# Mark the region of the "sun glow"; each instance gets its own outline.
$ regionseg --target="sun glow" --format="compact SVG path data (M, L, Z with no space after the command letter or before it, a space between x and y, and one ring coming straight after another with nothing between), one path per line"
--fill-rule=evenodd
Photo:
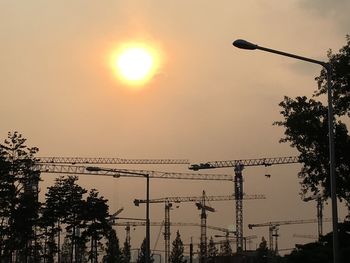
M159 67L159 53L153 48L145 44L135 43L124 44L113 56L112 61L112 66L115 73L120 80L125 83L129 85L136 86L140 86L144 84L150 80L156 74Z

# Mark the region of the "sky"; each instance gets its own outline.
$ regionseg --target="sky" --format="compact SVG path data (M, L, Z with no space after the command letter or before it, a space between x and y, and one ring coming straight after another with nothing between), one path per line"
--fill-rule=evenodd
M259 45L325 61L328 49L337 51L344 45L350 24L348 13L350 2L345 0L276 0L220 1L194 0L166 1L146 0L142 1L110 0L12 1L0 0L0 79L2 99L0 106L0 135L4 140L9 131L19 131L27 139L28 145L40 147L39 156L113 157L128 158L187 158L193 163L217 160L227 160L298 155L288 144L280 144L279 140L283 135L283 129L272 125L273 121L281 120L279 102L286 96L294 97L301 95L311 96L317 85L314 79L320 72L319 66L259 51L237 50L231 43L236 39L243 38ZM248 194L265 194L267 199L244 202L244 235L258 235L255 246L263 236L267 237L267 229L248 230L246 224L272 221L316 218L316 204L302 202L299 195L300 186L297 175L301 165L287 165L268 168L248 168L244 170L244 191ZM142 42L154 47L161 55L162 63L154 77L142 87L136 89L118 81L108 61L115 50L124 42ZM96 188L110 201L111 211L124 206L123 216L142 217L145 210L133 206L132 199L145 197L145 182L139 179L88 178L81 176L80 181L87 188ZM153 179L151 183L151 197L182 196L200 195L204 189L208 195L232 194L233 184L225 182L209 182ZM316 224L311 226L285 226L280 228L280 248L289 248L310 240L292 238L292 234L317 234ZM217 202L211 205L219 211L208 216L208 224L225 227L234 225L234 202ZM193 204L185 203L171 213L176 222L200 222L199 213ZM140 167L152 170L189 172L186 166ZM163 221L163 206L155 205L151 211L151 220ZM199 230L180 230L185 244L190 238L199 239ZM144 230L136 229L132 234L132 247L139 247ZM43 175L42 192L52 183L56 175ZM221 169L209 172L231 174L233 169ZM160 230L155 228L152 232L152 247ZM124 240L124 229L118 229L118 235ZM330 206L326 205L325 215L330 217ZM162 236L156 249L162 249ZM272 179L265 178L264 173L272 174ZM325 231L330 231L330 224L325 224ZM340 216L345 214L340 203ZM127 166L135 170L138 166Z

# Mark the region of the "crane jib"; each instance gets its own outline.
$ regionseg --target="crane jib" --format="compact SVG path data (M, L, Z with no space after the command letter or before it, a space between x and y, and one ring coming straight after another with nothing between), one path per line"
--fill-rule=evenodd
M276 157L270 158L248 159L235 160L221 161L212 161L204 163L190 165L189 169L193 170L208 169L222 168L231 167L235 167L240 165L244 167L245 166L268 166L280 164L286 164L299 163L301 162L298 156L292 156L288 157Z

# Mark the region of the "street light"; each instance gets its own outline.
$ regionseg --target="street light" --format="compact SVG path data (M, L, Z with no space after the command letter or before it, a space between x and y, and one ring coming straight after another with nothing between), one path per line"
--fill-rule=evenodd
M328 120L329 148L329 158L330 162L329 166L330 174L331 193L332 215L333 237L333 257L334 263L339 263L338 238L338 223L337 204L336 189L335 166L335 161L334 138L334 128L333 126L334 120L331 83L332 71L332 65L328 63L301 56L288 53L260 46L241 39L233 41L234 46L241 49L254 50L256 49L280 55L285 56L304 61L320 65L326 70L327 74L327 84L328 106Z
M146 178L146 249L145 253L146 263L150 263L150 226L149 205L149 174L147 173L133 172L125 170L108 168L94 167L86 167L86 170L91 172L106 171L116 173L112 176L117 178L121 176L126 174L133 175L138 175L142 176Z

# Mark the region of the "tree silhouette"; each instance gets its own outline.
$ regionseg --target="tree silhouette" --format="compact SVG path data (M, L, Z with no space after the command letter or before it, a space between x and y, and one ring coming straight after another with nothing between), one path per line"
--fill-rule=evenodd
M103 248L104 243L107 238L107 254L116 256L116 260L107 258L109 262L121 262L122 258L118 242L109 222L109 216L107 200L100 196L97 190L91 190L84 200L87 191L76 183L78 178L74 176L62 177L57 178L53 186L48 187L44 203L38 202L38 186L40 179L40 173L35 167L37 161L35 155L39 150L35 147L30 148L25 145L26 140L18 132L8 133L8 137L0 147L0 262L41 262L50 263L59 262L82 263L87 262L88 255L91 262L98 262L98 248ZM124 263L130 263L130 246L125 251ZM60 254L62 233L65 229L65 241ZM89 244L90 251L87 253L87 244ZM114 253L116 244L119 250Z
M208 244L208 257L207 261L208 263L212 263L216 261L214 259L218 254L218 249L217 249L213 239L211 236Z
M82 237L90 238L90 246L89 257L91 260L91 262L97 262L98 256L98 243L104 235L106 237L111 234L112 229L108 221L109 219L107 200L100 196L99 198L97 190L93 189L89 193L86 202L84 202L83 215L84 224L83 225L85 229L82 233Z
M127 239L126 239L124 243L124 245L122 251L122 262L125 263L130 263L131 257L131 248L129 243Z
M268 253L267 242L263 236L258 248L257 249L257 259L259 263L267 263L268 259Z
M232 249L230 243L228 239L226 239L222 244L221 242L220 249L220 255L223 256L231 256L232 254Z
M84 205L83 196L87 191L75 182L79 179L75 176L69 176L67 177L60 177L56 179L54 186L49 187L46 196L46 202L43 211L43 221L46 225L48 238L47 248L47 254L48 262L53 262L54 256L60 246L60 242L61 224L65 225L65 229L71 245L71 259L73 263L73 254L75 254L75 261L79 262L81 254L78 252L83 250L82 245L84 241L81 236L76 234L84 227L83 217ZM56 235L58 240L56 244L55 240ZM60 257L60 252L57 256Z
M184 248L183 243L181 239L179 231L177 231L175 240L173 241L172 246L172 250L170 255L169 260L171 263L186 263L186 260L184 260Z
M146 263L146 238L145 238L142 243L141 245L140 252L138 256L137 263ZM149 262L152 263L154 262L153 256L150 255L150 257Z
M107 246L106 250L106 254L104 257L104 262L107 263L118 263L122 262L122 254L120 250L119 244L119 240L114 229L111 229L109 232L107 239L107 243L106 246Z
M31 260L38 255L37 249L38 249L36 238L36 228L38 224L38 212L40 205L38 198L38 186L40 179L40 171L32 169L36 162L35 155L39 149L35 147L27 147L25 144L26 140L17 132L9 132L3 144L0 144L0 241L0 261L10 262L16 253L19 261L25 262Z
M326 197L330 197L329 154L328 131L328 105L325 106L322 99L318 99L327 92L327 78L325 70L322 70L319 77L315 78L318 84L318 88L315 92L313 98L308 98L305 96L299 96L294 99L287 97L279 104L282 107L281 114L284 120L275 122L274 124L285 128L285 137L280 140L280 142L288 142L300 152L299 159L304 164L298 176L302 179L302 194L316 194L321 193ZM334 124L335 132L335 167L338 198L344 199L349 210L350 210L350 138L346 124L350 115L350 36L346 37L347 42L345 46L339 50L339 53L334 54L329 50L328 55L329 61L333 69L331 79L334 102L334 112L336 119Z

